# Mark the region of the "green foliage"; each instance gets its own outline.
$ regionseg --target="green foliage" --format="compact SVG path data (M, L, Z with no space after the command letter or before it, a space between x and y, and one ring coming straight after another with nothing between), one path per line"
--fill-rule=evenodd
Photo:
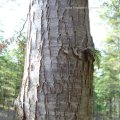
M14 42L14 43L10 45L1 52L3 53L0 53L0 104L4 104L2 105L4 106L8 104L12 104L15 99L18 95L20 88L22 79L24 64L25 48L25 39L24 37L20 37L22 38L18 41L20 42Z
M100 61L101 57L101 52L99 50L95 49L91 49L91 52L95 60L95 63L99 69L100 67L100 63L101 59Z
M107 21L107 24L113 28L118 28L119 30L120 24L120 1L118 0L111 0L104 3L104 8L101 15L102 18Z
M120 25L120 11L119 13L120 5L117 3L120 1L116 0L110 0L112 1L108 1L108 3L104 4L104 7L102 15L102 19L106 20L106 24L107 22L109 26L110 27L106 26L111 29L108 30L109 34L105 41L104 40L105 44L104 52L102 54L101 63L101 67L98 71L97 69L95 70L94 79L94 100L95 98L94 106L94 110L96 114L99 114L107 116L107 119L110 120L116 119L120 119L120 108L119 110L120 102L120 62L120 31L119 33Z

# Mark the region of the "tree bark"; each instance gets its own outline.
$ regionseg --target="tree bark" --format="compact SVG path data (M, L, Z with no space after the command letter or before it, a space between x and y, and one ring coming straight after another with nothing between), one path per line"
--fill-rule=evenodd
M92 120L92 91L93 69L93 63L94 59L90 49L94 48L92 38L90 34L89 23L88 4L88 0L33 0L30 2L29 13L29 26L27 44L27 50L25 63L24 74L21 91L19 96L16 101L18 116L20 120Z

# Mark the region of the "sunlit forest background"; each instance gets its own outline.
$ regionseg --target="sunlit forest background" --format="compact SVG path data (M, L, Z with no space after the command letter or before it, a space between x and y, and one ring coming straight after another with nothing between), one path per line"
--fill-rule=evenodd
M94 5L90 8L91 31L96 48L98 52L96 54L96 60L94 64L94 80L93 87L94 85L93 100L93 119L96 120L120 120L120 1L118 0L103 1L102 2L98 2L94 1ZM7 21L2 18L3 20L0 19L0 120L16 120L16 118L14 109L14 101L18 95L20 90L24 67L25 49L27 37L26 33L27 31L27 12L22 13L24 17L19 18L18 22L18 18L14 18L14 22L17 21L17 24L12 35L7 37L6 31L3 29L4 25L3 21ZM3 2L0 2L0 9L4 8L5 9L12 4L11 8L13 11L20 7L22 3L20 3L15 0L7 0ZM7 27L7 31L9 34L9 30L11 30L10 26ZM93 2L93 0L89 0L90 4ZM105 34L106 31L106 35L102 38L103 34ZM1 10L0 14L4 14ZM17 8L13 9L14 5ZM11 24L10 21L9 23L5 23L7 24ZM97 20L98 18L99 22ZM24 5L24 0L23 3ZM97 3L96 5L95 2ZM97 5L99 6L94 6ZM96 17L97 14L97 19ZM95 23L94 25L92 24ZM98 29L100 30L95 30Z

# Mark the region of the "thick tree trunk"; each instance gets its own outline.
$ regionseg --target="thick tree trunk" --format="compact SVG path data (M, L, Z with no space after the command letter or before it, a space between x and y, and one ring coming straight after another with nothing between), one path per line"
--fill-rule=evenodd
M90 49L94 48L90 32L89 25L88 4L88 0L32 0L30 4L29 28L28 32L27 51L25 65L24 74L21 91L20 95L16 101L17 109L20 120L91 120L92 116L92 90L93 68L93 63L94 59L92 55Z

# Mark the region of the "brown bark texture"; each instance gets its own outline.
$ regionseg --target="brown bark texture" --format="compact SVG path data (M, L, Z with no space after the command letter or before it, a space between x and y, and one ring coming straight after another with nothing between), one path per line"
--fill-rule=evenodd
M90 34L89 21L88 0L31 0L29 10L29 26L26 53L25 65L21 91L15 103L17 107L18 116L20 120L92 120L92 90L93 68L93 63L94 59L92 53L91 55L90 49L94 47L91 35Z

